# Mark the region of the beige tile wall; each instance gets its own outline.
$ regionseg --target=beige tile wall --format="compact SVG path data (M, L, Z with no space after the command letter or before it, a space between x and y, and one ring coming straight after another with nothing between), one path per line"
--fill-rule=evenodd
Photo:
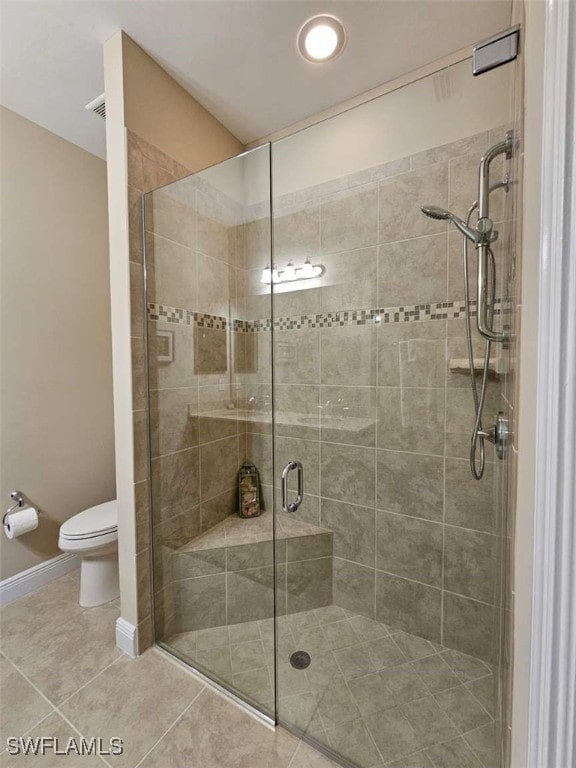
M284 458L300 458L305 466L305 502L297 514L334 532L334 601L340 605L490 661L497 660L500 592L499 508L496 503L499 476L490 446L485 477L480 483L470 477L467 452L474 419L468 376L450 371L448 360L466 356L464 318L401 323L275 330L274 398L277 417L277 475ZM308 255L325 266L325 274L299 291L277 292L274 298L274 317L463 300L461 238L449 231L445 223L428 220L418 211L421 204L443 205L463 216L476 196L477 165L482 152L505 133L503 128L493 134L485 133L408 158L401 164L369 171L351 187L347 179L332 182L329 195L322 186L274 203L274 256L280 269L290 257L299 263ZM266 255L263 250L247 247L246 278L255 296ZM489 425L498 409L502 378L490 380L484 421ZM262 370L251 384L261 399L271 393L267 370ZM283 434L293 412L306 415L306 426L292 426L288 445ZM494 193L492 211L497 221L504 219L502 193ZM246 242L256 243L261 222L246 225ZM261 466L266 484L272 485L271 468L266 461ZM502 172L502 163L495 163L496 174Z
M132 365L135 484L134 489L137 524L136 559L135 565L138 579L138 622L140 651L144 650L151 644L153 637L152 627L151 544L150 517L150 486L148 452L149 446L148 435L145 328L142 216L142 194L161 185L169 183L188 174L187 170L132 132L128 130L128 182L130 259L132 334ZM153 438L153 444L163 440L157 431ZM162 531L168 540L170 530L168 525ZM172 527L177 523L171 519Z
M382 621L489 660L497 660L500 593L500 516L495 500L501 473L494 471L491 448L485 478L479 483L471 479L466 458L474 411L467 376L449 371L448 360L466 356L463 318L275 331L275 408L277 416L277 471L288 458L301 458L306 468L306 495L299 517L334 531L333 601ZM274 298L275 318L313 313L462 300L461 242L443 223L426 220L417 209L424 203L447 205L462 216L474 198L478 158L503 129L422 153L370 174L369 181L350 188L346 179L328 194L317 188L287 202L275 200L274 251L280 268L289 257L300 263L307 254L326 266L325 275L299 291L278 291ZM270 332L235 334L235 366L227 374L197 372L199 349L192 325L151 322L151 351L157 329L173 331L177 359L169 365L151 365L152 453L158 631L171 632L177 603L162 556L235 511L235 475L245 456L259 465L268 506L272 496L272 436L264 420L245 429L242 421L214 419L210 414L231 402L240 407L254 396L257 410L271 409ZM179 185L180 194L156 193L148 237L149 282L156 303L246 321L270 318L270 292L259 280L268 258L269 229L266 218L235 224L238 210L216 211L192 183ZM152 179L150 151L132 137L133 178ZM488 424L497 410L502 379L490 381L485 419ZM135 291L141 284L138 206L134 205ZM167 161L155 156L155 181L166 182L176 178ZM145 390L141 376L135 376L135 403L143 406ZM144 521L147 476L143 468L138 485ZM134 366L143 360L141 336L134 332ZM142 532L139 564L144 572L149 537ZM145 440L145 414L135 410L135 427ZM501 221L508 215L494 198L493 211ZM257 367L246 366L246 344ZM214 352L219 345L217 336L206 344ZM143 307L134 327L141 328Z

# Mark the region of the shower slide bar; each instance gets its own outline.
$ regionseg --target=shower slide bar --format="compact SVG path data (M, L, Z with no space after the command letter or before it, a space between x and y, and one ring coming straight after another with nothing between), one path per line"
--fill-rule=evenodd
M507 159L511 159L514 148L514 131L508 131L505 140L494 145L481 158L479 169L478 198L478 221L476 225L476 231L478 235L475 242L478 257L477 264L477 325L480 335L489 341L502 343L508 340L509 336L507 330L497 331L493 329L490 317L491 316L488 294L490 243L499 236L493 229L493 223L489 216L490 182L490 165L497 156L505 154Z

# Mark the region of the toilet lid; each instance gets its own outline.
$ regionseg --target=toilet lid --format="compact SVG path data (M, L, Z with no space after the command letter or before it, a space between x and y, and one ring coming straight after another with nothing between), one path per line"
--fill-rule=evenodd
M75 515L64 523L59 530L62 537L69 539L78 539L89 538L117 531L118 517L117 500L113 500L87 509Z

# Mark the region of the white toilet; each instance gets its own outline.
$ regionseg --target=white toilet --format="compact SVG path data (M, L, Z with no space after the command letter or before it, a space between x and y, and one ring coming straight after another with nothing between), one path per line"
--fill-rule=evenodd
M58 546L63 551L81 555L80 605L84 607L95 607L119 597L118 544L118 516L117 501L114 500L86 509L64 522L60 528Z

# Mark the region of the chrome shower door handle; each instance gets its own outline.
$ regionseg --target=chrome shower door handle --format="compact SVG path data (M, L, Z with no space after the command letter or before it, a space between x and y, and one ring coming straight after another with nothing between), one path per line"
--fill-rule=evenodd
M287 513L295 512L299 507L303 499L304 488L303 467L301 462L292 460L285 465L282 471L281 476L282 506L283 511ZM298 471L298 488L296 500L290 503L288 501L288 478L290 471L295 469Z

